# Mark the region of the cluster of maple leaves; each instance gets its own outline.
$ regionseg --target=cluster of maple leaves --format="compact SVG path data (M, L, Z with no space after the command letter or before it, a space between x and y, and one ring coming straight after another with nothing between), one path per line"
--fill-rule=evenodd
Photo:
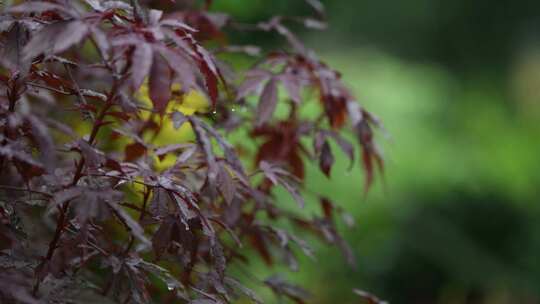
M321 215L310 218L287 211L276 204L273 189L282 186L302 207L305 203L302 194L305 162L315 161L329 178L334 160L332 146L340 147L353 163L356 147L340 134L345 126L355 131L366 176L365 189L370 187L375 169L382 169L382 161L372 136L378 121L359 105L340 80L340 74L321 62L285 25L289 22L300 22L308 28L324 28L324 10L317 0L305 1L313 8L315 17L298 18L278 17L253 25L251 29L281 34L291 47L286 50L261 52L257 47L225 45L224 34L237 29L229 16L209 10L212 1L165 13L142 5L137 1L80 0L52 0L48 1L27 1L5 8L0 18L0 286L0 303L151 303L228 303L243 295L257 303L263 302L227 270L259 256L268 266L282 260L295 271L298 266L295 255L300 252L313 257L313 252L305 241L275 223L286 221L339 247L351 264L355 261L350 249L337 232L335 222L342 210L327 198L320 197ZM212 111L190 115L168 110L174 94L185 94L193 89L205 95ZM172 120L176 129L188 123L195 139L161 146L153 141L164 120ZM259 281L277 294L302 304L310 293L277 275ZM242 52L259 58L250 69L235 72L219 59L219 52ZM256 145L255 153L241 153L226 137L239 128L248 130L245 140ZM321 113L314 119L301 116L299 109L310 101L305 92L315 92ZM151 108L136 99L141 86L147 85ZM163 169L155 164L167 157L173 157L173 164ZM287 106L287 116L275 115L279 103ZM364 292L356 293L374 304L380 300ZM163 1L174 8L180 1ZM230 111L235 107L243 107L247 111ZM252 249L257 255L246 255ZM171 88L180 87L180 93Z

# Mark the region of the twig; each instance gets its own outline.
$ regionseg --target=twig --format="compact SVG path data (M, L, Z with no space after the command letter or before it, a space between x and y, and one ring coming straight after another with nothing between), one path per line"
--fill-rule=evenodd
M150 187L147 186L146 185L143 199L143 203L140 212L139 221L140 223L143 219L146 212L146 208L148 200L150 196Z
M60 94L67 95L74 95L74 93L70 92L68 92L54 88L48 86L33 82L28 81L26 84L31 86L40 88L52 91Z
M4 185L0 185L0 189L11 190L13 191L28 192L43 195L49 198L51 198L54 196L48 193L30 189L16 187Z
M68 64L64 63L64 67L67 72L67 73L71 80L76 91L76 95L78 96L79 100L83 105L87 105L88 103L83 94L81 93L82 91L80 87L75 79L71 70L71 69ZM82 113L93 120L96 118L94 116L90 111L86 110Z
M59 206L60 212L57 221L57 225L55 231L54 236L49 245L46 257L43 260L40 265L44 265L49 262L52 258L60 240L62 233L68 224L66 223L67 215L71 201L67 201L61 206ZM115 95L111 93L108 98L107 103L101 110L98 116L94 122L90 136L87 142L90 146L92 146L102 125L103 120L106 115L108 110L113 106ZM83 156L78 163L73 179L69 187L76 185L82 176L85 165L85 159ZM37 295L41 281L37 279L33 289L33 296ZM114 83L111 92L115 92L116 87L116 83ZM42 267L38 267L38 269Z

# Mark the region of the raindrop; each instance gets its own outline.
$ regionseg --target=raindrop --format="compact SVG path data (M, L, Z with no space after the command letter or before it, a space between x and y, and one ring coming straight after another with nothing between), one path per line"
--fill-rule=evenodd
M165 278L165 280L167 287L168 290L171 291L179 288L180 286L178 282L171 278Z

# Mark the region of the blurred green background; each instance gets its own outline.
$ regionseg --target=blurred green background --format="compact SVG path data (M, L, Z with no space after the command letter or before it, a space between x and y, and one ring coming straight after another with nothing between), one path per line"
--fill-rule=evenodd
M385 151L386 171L366 200L362 196L363 177L358 169L346 174L347 160L337 152L338 164L333 170L333 178L329 181L312 166L308 171L308 188L320 189L353 214L357 222L353 229L342 228L358 259L358 268L354 270L347 266L337 249L316 244L317 260L303 259L298 273L282 272L314 293L311 303L362 303L350 290L360 288L372 292L392 303L540 303L540 160L540 1L438 0L330 0L326 2L331 29L323 33L302 32L304 38L330 65L343 72L345 80L367 109L381 118L389 134L379 133L379 140ZM300 0L216 0L214 8L228 12L241 21L254 22L276 14L299 15L309 14L309 8ZM268 44L283 43L278 39L264 34L247 37Z

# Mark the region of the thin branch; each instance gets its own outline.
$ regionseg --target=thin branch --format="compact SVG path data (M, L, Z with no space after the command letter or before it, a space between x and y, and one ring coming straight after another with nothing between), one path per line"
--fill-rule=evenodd
M51 87L49 87L49 86L37 83L28 81L29 82L26 82L27 85L44 89L49 90L55 92L59 94L68 95L74 95L74 93L70 92L68 92Z
M146 208L150 194L150 187L146 186L145 189L143 200L143 203L140 212L139 221L140 223L143 219L146 212Z
M81 89L78 84L78 83L72 73L71 69L68 64L64 63L64 67L74 86L79 100L81 104L85 105L89 104L88 103L83 94ZM93 120L95 119L94 115L89 111L85 110L83 114Z
M15 191L26 192L38 194L51 198L54 196L48 193L35 190L29 189L16 187L4 185L0 185L0 189Z
M67 224L66 220L67 220L69 208L71 201L66 201L63 205L58 207L60 211L57 221L57 224L53 238L49 244L47 254L39 266L44 265L51 260L57 247L62 234ZM102 122L108 111L113 105L114 95L113 93L116 89L116 82L114 82L106 105L101 110L98 116L94 122L90 136L87 142L91 146L92 146L102 125ZM68 187L76 185L82 176L85 165L85 159L83 156L78 163L72 182ZM37 295L42 280L37 279L33 289L33 295Z
M94 92L90 90L84 89L77 90L73 90L73 92L70 92L58 89L34 82L29 81L25 83L27 84L27 85L39 88L44 89L60 94L68 96L79 95L90 97L98 98L101 100L106 101L106 98L104 94L98 92Z

